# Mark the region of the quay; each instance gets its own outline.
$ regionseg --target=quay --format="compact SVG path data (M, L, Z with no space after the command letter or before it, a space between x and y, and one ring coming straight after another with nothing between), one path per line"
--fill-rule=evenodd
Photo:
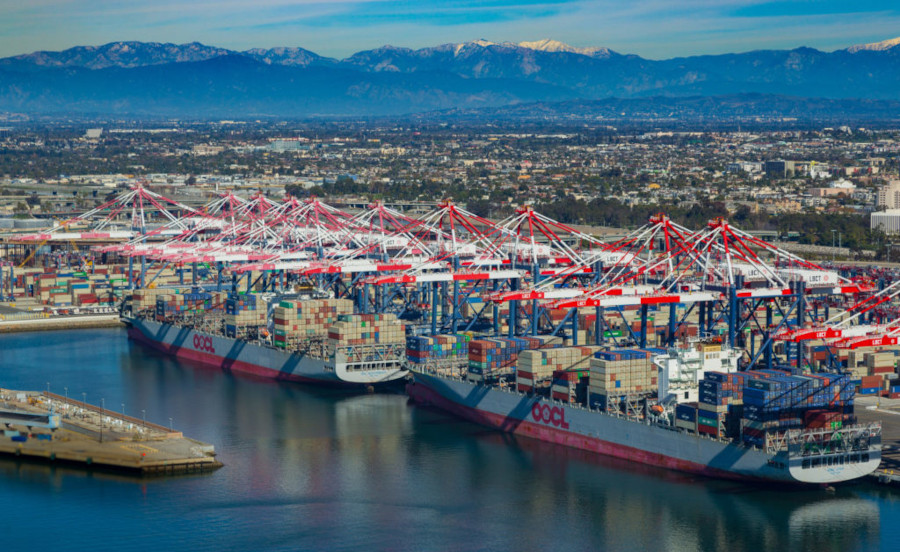
M882 421L882 457L880 467L867 477L884 484L900 485L900 399L889 399L881 397L866 397L856 396L856 415L860 422Z
M8 317L0 315L0 333L28 332L71 329L80 329L114 327L120 327L124 326L118 314L102 314L100 315L69 315L18 317Z
M187 438L179 431L51 393L0 389L0 454L31 460L129 472L143 475L197 473L214 471L223 465L216 459L213 445Z
M0 333L27 332L69 329L77 329L115 327L123 326L117 311L112 307L100 309L67 309L66 313L58 312L37 312L26 309L16 303L0 303Z

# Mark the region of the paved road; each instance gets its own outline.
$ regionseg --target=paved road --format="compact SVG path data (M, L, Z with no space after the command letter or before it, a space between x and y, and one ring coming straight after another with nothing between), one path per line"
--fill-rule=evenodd
M878 399L868 397L862 398L856 397L856 415L860 422L867 422L879 420L882 422L882 441L883 445L881 469L892 470L900 473L900 400ZM877 404L880 406L875 410L870 410L865 407Z

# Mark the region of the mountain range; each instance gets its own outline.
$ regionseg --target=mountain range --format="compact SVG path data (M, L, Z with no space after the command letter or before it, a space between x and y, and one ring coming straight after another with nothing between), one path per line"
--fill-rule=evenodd
M43 51L0 59L0 111L34 114L55 114L218 117L382 116L442 110L462 110L554 102L640 99L646 108L647 98L732 97L748 94L863 101L881 114L900 97L900 38L828 52L804 47L791 50L764 50L741 53L652 60L603 48L579 48L550 39L516 43L481 40L417 49L390 46L359 52L339 61L298 47L237 51L194 43L180 45L148 42L117 42L99 46L81 46L58 52Z

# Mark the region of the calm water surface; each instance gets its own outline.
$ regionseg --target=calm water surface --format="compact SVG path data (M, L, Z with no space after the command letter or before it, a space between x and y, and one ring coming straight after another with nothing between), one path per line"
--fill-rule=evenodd
M225 467L211 475L145 479L30 464L0 458L0 550L116 551L437 550L721 550L753 552L791 550L900 550L900 493L865 484L842 487L836 492L762 489L695 478L598 459L570 449L500 435L429 410L411 407L402 395L356 395L238 377L163 357L127 340L124 330L84 330L0 336L0 387L52 391L99 404L134 415L168 426L169 418L189 436L214 444Z

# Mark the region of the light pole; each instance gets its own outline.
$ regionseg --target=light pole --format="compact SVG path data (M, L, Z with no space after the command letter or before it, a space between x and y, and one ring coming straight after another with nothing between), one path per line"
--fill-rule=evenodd
M103 433L102 433L104 421L105 407L105 398L101 398L101 405L100 428L100 441L102 444L103 437Z
M836 255L835 246L835 236L836 230L832 229L831 231L832 235L832 243L833 263L835 260Z
M68 388L66 387L64 387L65 397L65 408L66 414L68 411Z
M145 414L145 409L143 409L141 410L142 416L142 432L145 432L146 427Z
M83 400L83 404L82 419L85 419L86 411L86 392L82 392Z
M170 423L170 432L173 431L173 418L170 417L169 419Z

